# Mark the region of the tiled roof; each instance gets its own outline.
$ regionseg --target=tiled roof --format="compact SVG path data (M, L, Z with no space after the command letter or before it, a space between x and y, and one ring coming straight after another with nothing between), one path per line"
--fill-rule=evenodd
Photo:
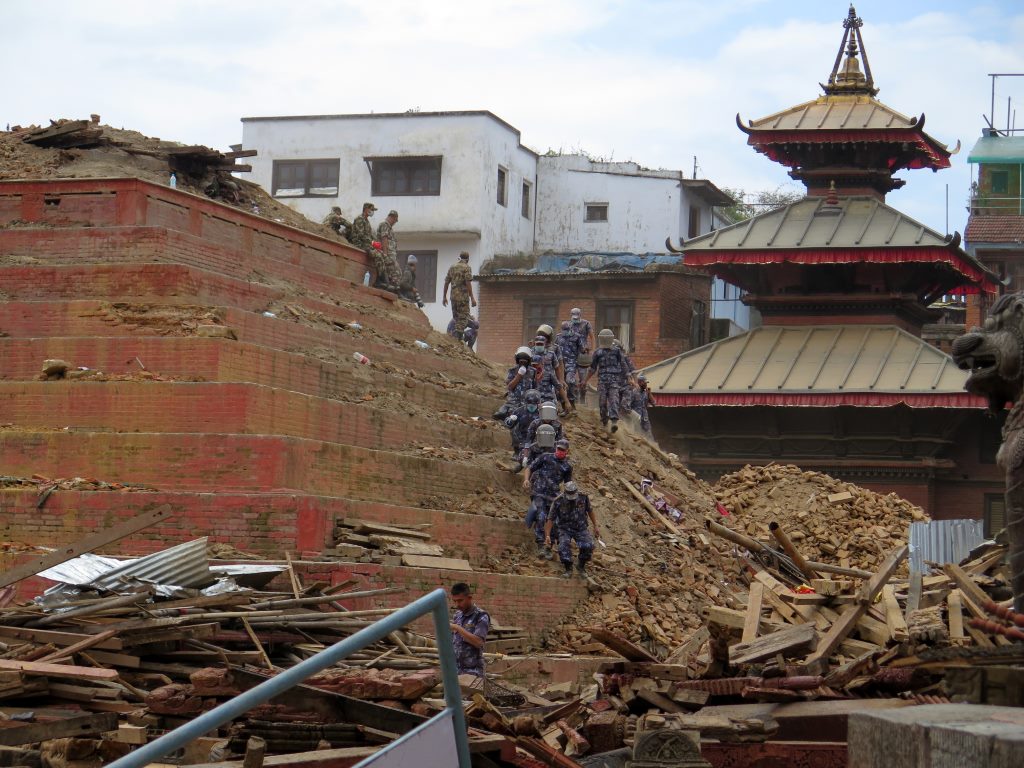
M966 230L966 241L973 246L982 243L1024 243L1024 216L1002 215L995 215L991 216L970 216Z
M843 129L847 130L902 129L915 127L919 122L918 118L908 117L867 95L838 94L821 96L816 99L759 119L749 121L749 127L755 130L794 130L811 131Z

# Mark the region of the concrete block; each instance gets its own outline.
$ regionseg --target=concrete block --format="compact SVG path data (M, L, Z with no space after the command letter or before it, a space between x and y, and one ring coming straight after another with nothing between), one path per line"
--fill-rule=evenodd
M956 704L944 704L909 707L897 710L852 713L849 719L849 768L1019 768L1024 765L1024 709L1004 707Z

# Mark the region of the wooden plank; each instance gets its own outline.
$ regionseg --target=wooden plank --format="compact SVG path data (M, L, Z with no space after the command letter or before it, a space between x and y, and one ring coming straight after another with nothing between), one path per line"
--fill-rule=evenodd
M623 478L618 478L622 484L641 504L649 514L655 518L672 534L679 536L680 532L673 523L673 522L663 515L629 482Z
M885 585L882 591L882 600L885 613L886 623L891 641L902 642L909 639L909 633L905 618L898 603L895 593L895 588L891 585Z
M886 646L890 639L890 631L887 624L879 621L868 615L862 615L857 623L856 628L862 639L882 647Z
M878 570L861 588L858 593L858 603L848 608L832 626L818 644L816 651L807 658L807 664L813 665L828 658L853 629L881 591L899 565L908 555L908 547L904 545L889 553Z
M365 535L374 534L382 534L398 536L423 540L430 540L431 534L423 531L408 529L369 521L345 519L344 523L353 527L356 533Z
M674 664L687 661L690 656L695 655L710 637L710 632L706 626L702 626L697 630L680 646L669 654L665 661L669 664Z
M431 556L406 554L402 556L402 562L403 566L443 569L447 570L470 571L474 571L468 560L457 558L435 557Z
M87 637L72 645L58 650L37 660L41 662L50 662L69 657L81 651L87 650L96 646L103 642L116 636L116 630L109 630Z
M813 625L805 624L800 626L789 627L756 639L749 643L742 643L732 647L729 652L730 664L740 664L751 663L772 657L779 653L785 654L797 651L805 651L817 640L818 633Z
M952 644L964 644L967 638L964 631L963 612L963 606L961 598L961 593L959 589L954 589L950 593L947 599L947 606L950 637Z
M0 587L15 583L52 567L116 541L170 517L174 514L169 504L165 504L153 510L139 515L112 527L98 532L79 541L50 554L32 560L0 574Z
M35 710L35 716L40 721L0 728L0 745L13 746L38 742L51 739L69 737L98 736L105 732L118 730L118 714L110 713L93 713L54 717L48 716L48 710Z
M912 612L919 609L923 590L922 574L914 571L911 575L907 600L906 602L904 616L905 620L909 617Z
M51 644L59 646L71 646L90 636L90 635L61 631L34 629L6 626L0 626L0 637L7 637L25 641L43 644ZM122 650L124 646L119 638L110 638L95 645L94 647L114 651Z
M992 599L973 581L974 580L957 565L952 563L948 563L942 566L944 572L956 585L964 596L977 605L979 609L983 608L984 604Z
M744 643L749 643L757 637L763 600L764 584L758 581L751 582L748 599L746 613L742 630L742 636L741 641Z
M586 631L590 632L593 638L603 643L609 648L630 661L658 664L660 660L622 636L602 627L587 627Z
M19 670L26 673L48 677L89 680L117 680L119 675L117 671L109 669L37 662L18 661L6 659L0 659L0 670Z
M654 690L646 689L642 689L637 692L637 697L658 708L665 712L672 713L683 713L688 711L687 709L667 696Z

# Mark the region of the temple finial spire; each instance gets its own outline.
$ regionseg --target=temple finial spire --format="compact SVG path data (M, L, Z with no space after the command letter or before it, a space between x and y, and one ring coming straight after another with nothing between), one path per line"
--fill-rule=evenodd
M834 65L827 84L821 85L827 95L842 94L862 94L874 96L879 90L875 87L860 29L863 25L862 19L858 17L852 3L847 17L843 22L844 31ZM862 72L859 57L862 58L864 66ZM845 62L843 58L845 52Z

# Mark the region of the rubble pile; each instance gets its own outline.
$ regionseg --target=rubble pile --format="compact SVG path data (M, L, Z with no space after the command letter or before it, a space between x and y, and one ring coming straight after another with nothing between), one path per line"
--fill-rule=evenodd
M923 510L895 494L880 494L817 472L807 471L791 465L770 465L762 467L749 466L722 477L713 489L714 498L732 513L732 526L750 536L771 541L770 522L778 521L806 558L848 568L873 569L883 560L885 551L907 540L909 523L927 520Z

